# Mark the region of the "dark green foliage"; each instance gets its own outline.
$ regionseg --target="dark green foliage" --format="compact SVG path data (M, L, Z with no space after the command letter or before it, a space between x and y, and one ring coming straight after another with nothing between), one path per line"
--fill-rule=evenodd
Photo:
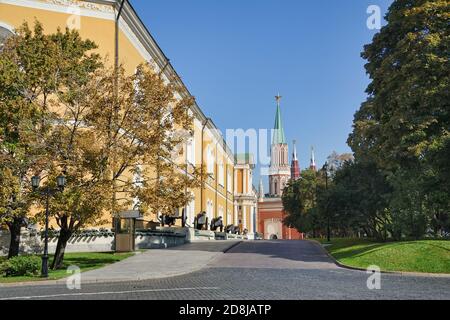
M27 276L33 276L38 275L41 269L41 258L36 256L20 256L9 259L0 264L0 274L6 277Z
M319 232L324 218L321 211L316 207L318 194L322 194L319 191L324 189L324 184L325 184L323 176L309 169L303 171L299 180L290 182L284 189L282 198L283 204L286 214L284 221L284 224L290 227L294 227L301 232Z
M450 18L450 3L446 0L395 0L386 17L388 23L374 38L372 43L364 47L362 57L367 60L366 70L372 81L366 90L369 96L355 116L354 129L348 141L355 155L355 163L342 168L331 185L330 200L341 227L363 230L364 234L380 238L420 238L424 236L448 236L450 223L449 217L450 207L450 89L449 76L450 28L448 22Z

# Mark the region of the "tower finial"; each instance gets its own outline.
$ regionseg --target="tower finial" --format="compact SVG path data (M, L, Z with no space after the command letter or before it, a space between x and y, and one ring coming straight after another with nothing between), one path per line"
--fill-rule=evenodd
M297 154L297 150L296 145L297 141L295 140L293 140L293 160L298 160Z
M262 178L260 178L259 187L259 200L262 201L263 201L264 197L264 191Z
M276 95L275 97L278 107L280 104L280 102L282 98L282 96L278 93L277 97Z
M284 128L283 126L281 113L280 102L282 98L282 96L278 93L277 97L276 95L275 97L277 105L274 130L272 143L273 145L282 144L284 145L288 143L287 142L285 135Z
M317 167L316 165L315 158L314 146L312 146L311 149L311 162L310 169L316 171Z
M298 141L294 140L293 141L293 152L291 166L291 179L295 181L299 179L301 174L300 169L300 167L297 155L296 142Z

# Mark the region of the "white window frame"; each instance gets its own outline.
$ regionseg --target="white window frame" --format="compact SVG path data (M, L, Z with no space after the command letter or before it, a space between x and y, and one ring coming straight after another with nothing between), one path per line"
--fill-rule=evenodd
M213 201L208 199L207 202L207 215L209 222L210 223L214 216L214 208Z
M232 175L231 171L233 171L229 168L227 168L227 191L231 193L233 192L232 187Z
M187 152L186 158L187 156L187 162L192 165L195 166L196 162L196 153L195 155L196 150L195 145L195 141L194 137L192 137L188 139L187 143L187 147L186 154Z
M225 176L223 159L221 158L219 159L218 170L218 178L219 186L220 184L223 188L225 185Z
M193 197L191 201L187 204L186 209L186 218L188 225L193 224L195 216L195 197L193 193L191 192L192 197Z
M210 143L207 148L207 170L208 174L214 175L214 171L215 159L213 152L213 150Z
M12 26L1 21L0 22L0 27L2 27L8 31L11 32L12 35L15 35L14 28ZM0 48L4 46L2 45L0 45Z
M229 210L228 209L227 216L226 224L229 225L233 224L233 221L232 212L233 211Z

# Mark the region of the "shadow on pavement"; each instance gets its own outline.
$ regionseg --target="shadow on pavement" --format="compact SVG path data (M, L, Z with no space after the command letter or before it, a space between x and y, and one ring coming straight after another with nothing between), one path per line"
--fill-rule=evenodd
M234 254L267 256L267 258L277 258L287 260L302 262L315 262L334 263L317 244L309 241L299 240L264 240L262 241L244 242L230 250L227 254Z
M184 245L167 249L167 250L178 251L193 251L214 252L224 252L237 245L239 241L233 242L235 241L220 241L213 240L209 241L193 242Z

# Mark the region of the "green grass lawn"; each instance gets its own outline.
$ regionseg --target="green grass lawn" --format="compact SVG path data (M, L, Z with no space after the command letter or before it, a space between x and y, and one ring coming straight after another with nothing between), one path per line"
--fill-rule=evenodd
M329 253L335 257L339 262L345 265L364 269L371 265L377 265L384 271L420 272L425 273L446 273L450 274L450 241L442 240L428 240L380 243L373 241L361 239L332 239L331 244L325 246ZM317 240L322 243L327 244L326 240Z
M66 253L64 261L64 269L55 271L49 270L49 279L43 279L38 276L32 277L0 277L0 283L10 283L23 282L61 279L68 276L66 269L70 266L78 266L81 270L83 272L100 268L110 264L118 262L134 255L134 253ZM0 264L5 258L0 257ZM51 255L49 263L54 259Z

